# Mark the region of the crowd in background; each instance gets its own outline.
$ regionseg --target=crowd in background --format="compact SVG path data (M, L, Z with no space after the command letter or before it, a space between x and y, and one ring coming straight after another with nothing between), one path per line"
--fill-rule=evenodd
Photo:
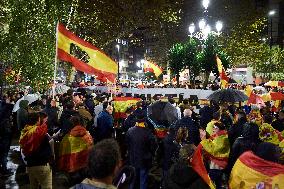
M118 120L113 119L114 108L112 98L107 94L98 95L94 98L90 93L74 93L71 89L66 93L55 97L43 96L38 100L30 104L27 100L22 100L17 111L12 113L14 105L25 93L8 92L2 99L0 109L0 163L1 177L6 177L12 174L7 167L7 158L13 136L18 139L21 148L22 158L26 165L31 188L52 188L52 173L62 171L70 177L69 187L80 188L128 188L132 189L161 188L169 189L206 188L212 188L212 184L217 188L227 188L229 182L233 184L238 166L233 166L243 158L241 157L260 159L266 162L273 162L276 166L283 167L283 149L284 111L281 106L275 113L269 105L261 109L244 106L238 107L234 104L222 103L212 101L197 113L188 98L178 103L174 98L168 98L168 103L175 107L178 120L172 124L165 126L166 135L162 137L157 136L157 128L148 120L147 109L151 104L161 101L159 97L151 102L142 97L140 101L127 109L123 118ZM160 170L161 179L150 179L151 171L154 167ZM198 166L204 166L210 182L198 171ZM202 164L196 166L196 157L199 151L202 155ZM267 184L265 180L254 184L257 187ZM273 187L282 186L284 181L280 179ZM241 180L246 184L246 175L243 173ZM282 178L284 174L282 170Z

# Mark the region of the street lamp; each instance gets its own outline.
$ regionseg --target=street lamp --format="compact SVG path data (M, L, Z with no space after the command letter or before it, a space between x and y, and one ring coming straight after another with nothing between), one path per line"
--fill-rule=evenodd
M206 39L211 31L211 29L210 25L206 25L204 29L204 35L205 39Z
M272 36L273 32L273 22L272 18L276 13L276 11L274 10L270 10L268 14L268 17L270 17L270 50L272 48L273 42L273 34Z
M189 28L190 36L192 37L195 30L195 26L193 22L192 24L190 24Z
M117 81L119 84L120 76L120 61L119 63L120 59L120 45L118 44L117 43L116 47L118 51L118 62L117 60L118 66L117 77Z
M217 21L216 24L216 29L218 34L219 34L223 27L223 23L221 21Z
M274 16L276 13L276 11L274 10L270 10L268 14L270 16Z
M199 22L199 26L200 30L203 30L204 29L206 25L206 21L203 19L202 18Z
M203 0L202 3L202 4L205 9L205 11L208 9L210 1L208 0Z

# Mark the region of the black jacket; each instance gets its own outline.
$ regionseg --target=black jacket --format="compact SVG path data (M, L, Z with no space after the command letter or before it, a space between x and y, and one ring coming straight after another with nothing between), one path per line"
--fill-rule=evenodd
M38 166L47 165L45 164L49 163L52 158L52 153L48 138L47 139L47 135L43 140L39 147L31 154L25 157L25 159L27 162L27 166L30 167L34 166Z
M241 119L239 120L238 121L238 122L230 127L228 132L228 136L230 143L231 147L233 145L236 139L242 135L245 123L246 123L246 120L245 119Z
M277 120L273 121L272 126L272 127L280 132L282 132L284 129L284 120L280 120L279 117Z
M126 134L126 141L128 152L128 157L130 165L135 167L136 168L150 168L152 165L152 158L154 157L157 147L157 142L155 137L152 133L150 129L143 127L139 127L135 126L135 127L130 128Z
M70 130L72 128L72 124L70 120L71 117L74 116L80 116L78 112L74 110L71 110L67 109L63 111L59 121L61 128L61 133L63 133L63 135L67 134Z
M53 129L54 129L59 126L58 115L58 108L54 107L52 107L49 105L47 105L45 109L43 111L47 114L48 118L47 123L48 129L48 133L53 134Z
M188 162L181 160L177 162L170 168L169 173L164 180L164 188L167 189L208 189L210 188L202 179L193 169L189 164Z
M183 118L177 121L176 126L177 129L181 127L187 128L188 130L188 136L189 134L188 142L197 146L200 142L201 141L199 131L198 125L196 125L194 121L193 121L191 117L183 117Z
M173 163L178 159L179 155L180 145L179 145L174 141L175 139L175 133L169 133L163 140L163 170L165 171L169 170Z

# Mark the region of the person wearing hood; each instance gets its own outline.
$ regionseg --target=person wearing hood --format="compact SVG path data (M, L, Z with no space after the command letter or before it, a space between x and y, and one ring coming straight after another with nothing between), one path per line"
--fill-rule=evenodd
M254 151L260 142L261 142L259 136L259 127L257 124L253 123L246 123L244 126L243 132L241 136L237 138L232 146L230 153L226 170L227 174L231 174L230 173L236 161L240 156L243 153L247 151Z
M70 101L66 103L66 109L64 110L63 111L60 118L59 122L61 130L61 132L63 136L70 131L72 124L70 120L71 117L74 116L80 116L78 112L75 109L75 105L73 101Z
M209 187L192 167L191 164L193 156L194 153L196 148L194 145L190 144L185 144L180 150L179 155L179 159L176 163L172 165L169 171L169 172L164 180L164 189L209 189Z
M28 117L28 107L29 101L25 100L21 100L19 103L19 107L20 107L17 111L17 121L18 131L20 131L25 127Z
M93 145L93 139L90 134L83 125L82 120L79 116L73 116L69 119L72 125L70 130L63 138L60 143L59 149L58 162L57 160L58 165L58 169L64 171L68 173L72 176L79 175L77 174L78 172L80 176L81 171L87 166L90 149L92 149ZM79 177L76 177L72 180L74 180Z

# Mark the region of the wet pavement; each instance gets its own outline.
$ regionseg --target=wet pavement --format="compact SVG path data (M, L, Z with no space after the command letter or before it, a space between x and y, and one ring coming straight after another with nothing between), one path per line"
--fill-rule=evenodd
M29 189L29 180L27 172L26 174L26 169L24 163L21 158L20 149L20 147L16 145L10 147L10 150L8 160L8 167L13 173L14 174L9 177L0 177L0 188L3 189ZM53 189L65 189L69 188L68 179L64 174L55 172L53 170Z

